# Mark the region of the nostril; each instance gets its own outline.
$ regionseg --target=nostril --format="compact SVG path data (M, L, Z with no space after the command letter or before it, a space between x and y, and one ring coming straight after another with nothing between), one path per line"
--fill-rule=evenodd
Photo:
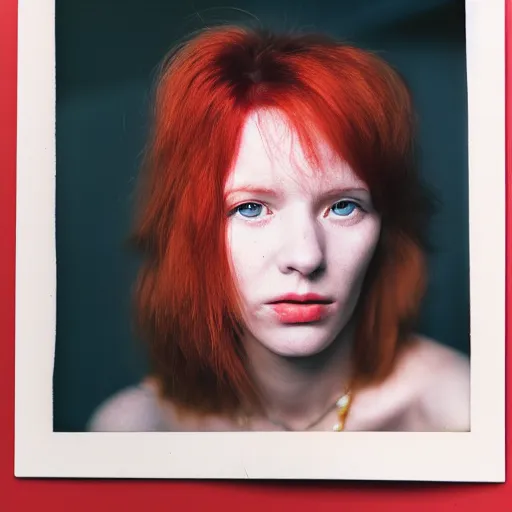
M310 273L308 277L310 278L308 279L314 280L319 279L324 273L326 268L325 265L321 265Z

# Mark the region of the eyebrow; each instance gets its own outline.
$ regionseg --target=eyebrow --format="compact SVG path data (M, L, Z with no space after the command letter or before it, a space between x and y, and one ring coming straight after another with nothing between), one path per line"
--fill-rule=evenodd
M237 193L248 192L269 197L283 197L282 193L274 189L258 186L246 185L227 190L225 196L226 198ZM322 196L329 197L333 197L344 194L361 193L368 194L370 193L368 189L363 187L334 187L319 194Z
M334 187L322 193L321 195L328 197L334 196L342 194L348 194L359 193L370 194L369 189L364 187Z
M247 186L242 186L227 190L225 194L226 198L237 193L248 192L269 197L282 197L282 193L274 189L263 187L258 186L246 185Z

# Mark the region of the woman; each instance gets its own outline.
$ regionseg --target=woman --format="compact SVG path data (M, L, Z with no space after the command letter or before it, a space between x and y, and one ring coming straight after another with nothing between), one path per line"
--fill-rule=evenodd
M400 77L376 55L315 35L279 35L236 27L222 27L203 31L174 52L163 67L156 92L153 131L143 174L141 208L134 238L145 259L136 291L137 322L142 336L148 342L153 374L142 385L122 391L102 405L91 420L90 430L177 431L250 430L469 431L469 365L466 357L412 332L425 284L425 229L432 207L415 171L413 110L409 93Z

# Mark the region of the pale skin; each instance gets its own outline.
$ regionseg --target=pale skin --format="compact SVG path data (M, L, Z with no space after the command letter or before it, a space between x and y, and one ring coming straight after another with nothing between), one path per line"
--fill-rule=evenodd
M395 370L382 384L360 390L355 396L345 424L345 431L374 431L465 432L470 430L470 388L469 363L465 357L434 341L423 337L418 337L408 352L404 353ZM163 406L170 431L238 431L243 430L266 431L280 431L284 429L262 417L257 417L249 424L240 423L236 418L231 419L219 417L201 417L193 415L179 414L171 403L165 402ZM332 411L310 431L330 431L337 420L336 413ZM154 381L148 380L149 384L157 387ZM295 387L299 388L303 384L298 382ZM304 415L304 422L309 421Z
M372 205L370 191L345 162L319 142L324 172L312 169L285 120L276 113L258 112L247 118L239 154L225 187L228 222L227 245L234 276L240 296L246 328L243 344L249 356L249 369L263 396L265 412L244 418L202 417L191 414L179 414L168 401L163 404L170 430L304 430L314 423L310 430L331 430L337 419L335 410L325 413L346 390L350 382L350 347L352 336L351 316L360 294L360 288L380 234L381 222ZM355 393L345 425L346 431L466 431L470 429L469 363L466 357L432 340L417 336L399 357L394 371L381 383L361 389ZM302 294L314 293L330 299L322 320L295 324L282 323L269 303L275 298L288 293Z

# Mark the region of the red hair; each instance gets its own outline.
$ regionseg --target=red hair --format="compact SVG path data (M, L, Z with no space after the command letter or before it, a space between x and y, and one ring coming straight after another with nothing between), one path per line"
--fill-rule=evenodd
M145 257L136 290L137 324L149 345L154 374L160 382L164 395L176 404L204 412L231 413L243 403L258 405L258 393L246 369L240 338L243 329L235 287L228 261L225 240L224 184L238 151L243 124L252 110L270 108L284 113L310 159L317 159L315 137L321 136L369 186L374 205L382 217L381 237L357 306L353 361L356 379L371 382L389 375L399 350L408 343L425 285L424 234L430 206L414 165L414 120L410 95L401 77L376 55L318 35L281 35L238 27L222 27L203 31L172 53L163 65L156 88L153 126L142 175L142 203L133 239Z

